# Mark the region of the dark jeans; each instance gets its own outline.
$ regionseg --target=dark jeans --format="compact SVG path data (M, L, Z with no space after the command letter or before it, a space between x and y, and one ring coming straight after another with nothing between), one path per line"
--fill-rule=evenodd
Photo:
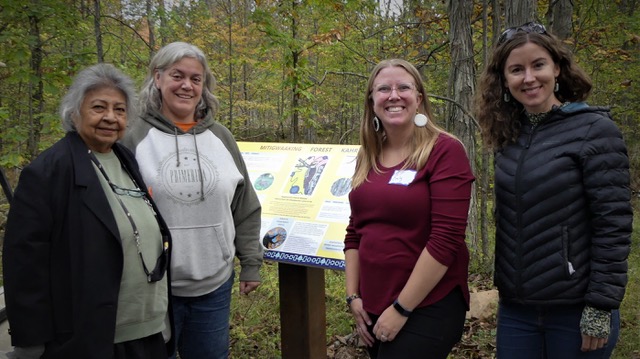
M580 351L582 340L579 325L584 305L544 306L534 306L510 303L500 301L497 320L497 359L605 359L610 357L618 339L620 324L619 310L612 311L611 320L611 330L608 342L602 349L586 352Z
M376 339L373 346L367 348L371 359L446 359L453 347L460 339L463 333L466 311L466 304L460 288L457 287L440 301L429 306L415 309L393 341L387 342L381 342ZM368 329L375 339L372 330L379 316L368 313L373 323Z

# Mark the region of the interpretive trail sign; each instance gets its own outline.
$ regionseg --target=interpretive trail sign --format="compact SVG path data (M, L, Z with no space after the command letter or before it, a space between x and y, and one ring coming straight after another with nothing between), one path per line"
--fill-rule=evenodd
M343 241L350 214L348 194L351 189L351 178L355 169L355 161L359 146L345 145L331 145L239 142L239 146L248 169L252 184L258 195L262 206L261 242L265 249L264 259L278 262L281 333L281 352L283 359L307 358L312 359L326 358L326 318L324 269L345 270Z
M355 159L359 146L351 145L331 145L239 142L239 146L248 168L252 182L262 205L262 217L261 238L265 251L265 259L282 262L333 269L344 270L343 240L350 213L348 194L351 188L351 180L355 167Z

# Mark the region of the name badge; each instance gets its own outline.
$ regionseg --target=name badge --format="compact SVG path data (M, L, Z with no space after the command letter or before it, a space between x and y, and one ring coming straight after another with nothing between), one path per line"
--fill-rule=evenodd
M407 186L414 180L417 173L416 170L396 170L392 176L389 181L389 185L390 184L402 185Z

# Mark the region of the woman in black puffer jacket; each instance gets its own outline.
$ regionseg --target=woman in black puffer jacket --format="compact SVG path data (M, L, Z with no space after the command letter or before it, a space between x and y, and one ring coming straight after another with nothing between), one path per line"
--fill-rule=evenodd
M622 136L606 108L589 106L584 103L591 90L591 81L573 60L570 51L540 24L530 23L505 30L494 48L493 56L480 78L476 101L476 115L482 127L484 143L494 149L496 242L495 282L500 294L498 316L497 349L498 358L609 358L617 340L620 322L618 309L623 298L627 281L627 265L632 227L632 215L628 156Z

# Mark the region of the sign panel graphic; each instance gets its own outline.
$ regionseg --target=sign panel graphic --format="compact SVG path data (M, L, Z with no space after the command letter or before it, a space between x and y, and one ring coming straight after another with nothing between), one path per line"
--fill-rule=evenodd
M290 263L344 270L343 240L350 213L348 195L351 188L351 178L354 172L357 152L360 146L354 145L332 145L273 143L239 142L239 146L248 169L252 183L262 205L261 241L265 249L265 259Z

